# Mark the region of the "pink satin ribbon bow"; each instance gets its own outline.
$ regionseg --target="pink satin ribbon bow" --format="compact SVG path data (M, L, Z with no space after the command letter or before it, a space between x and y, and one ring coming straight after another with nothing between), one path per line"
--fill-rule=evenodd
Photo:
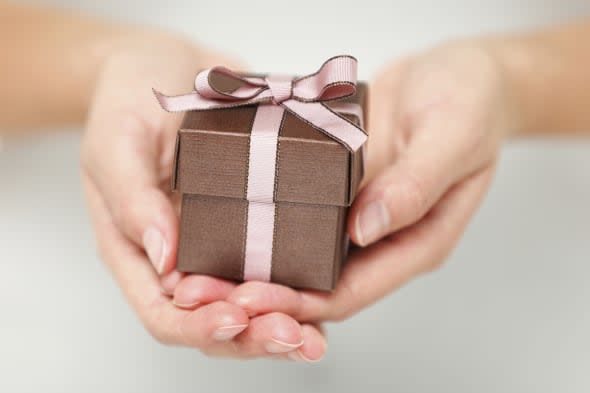
M155 95L163 109L173 112L192 110L205 110L259 104L255 116L250 137L250 154L247 186L248 214L245 245L244 280L270 281L271 272L275 211L274 195L278 136L284 112L288 111L352 151L356 151L368 140L364 130L332 110L324 103L352 95L356 92L357 60L350 56L337 56L326 61L316 73L294 79L290 77L271 75L264 78L241 76L223 67L214 67L198 73L195 82L195 91L189 94L177 96L166 96L154 90Z
M330 137L338 141L352 151L358 150L368 138L363 130L327 107L324 102L346 97L354 94L356 89L357 60L350 56L337 56L326 61L316 73L295 79L288 77L270 75L264 78L248 77L241 76L224 67L214 67L203 71L198 74L195 81L195 92L178 96L166 96L156 91L153 91L163 109L173 112L192 110L203 110L241 106L258 103L280 105ZM240 86L232 91L224 91L221 87L216 85L213 77L214 73L232 79Z

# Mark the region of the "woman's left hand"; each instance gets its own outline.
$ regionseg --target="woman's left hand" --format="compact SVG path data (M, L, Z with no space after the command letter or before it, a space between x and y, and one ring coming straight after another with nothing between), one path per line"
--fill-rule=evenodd
M150 89L157 87L167 92L183 92L190 88L199 69L221 64L232 66L227 59L176 37L149 34L132 37L102 63L81 151L82 173L89 209L94 225L98 246L101 256L146 328L155 338L163 343L193 347L208 355L241 358L267 357L304 360L320 358L327 347L321 330L313 324L300 324L291 316L278 312L257 316L248 315L242 308L225 300L236 284L207 276L190 276L182 282L193 287L190 296L198 295L200 303L176 295L174 304L171 296L182 276L174 270L178 237L178 199L169 192L176 135L181 117L164 112L159 106Z

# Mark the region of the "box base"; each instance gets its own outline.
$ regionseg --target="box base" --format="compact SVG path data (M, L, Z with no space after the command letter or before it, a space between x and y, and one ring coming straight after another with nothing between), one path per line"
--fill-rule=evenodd
M276 208L271 277L272 282L296 288L314 289L328 291L335 289L342 265L347 255L347 239L345 230L347 207L337 206L276 202ZM236 281L242 281L246 235L248 201L241 199L184 194L182 204L180 238L177 269L184 272L210 275Z

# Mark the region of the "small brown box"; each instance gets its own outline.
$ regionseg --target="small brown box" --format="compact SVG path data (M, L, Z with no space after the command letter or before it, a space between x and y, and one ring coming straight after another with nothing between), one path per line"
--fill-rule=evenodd
M286 110L280 128L277 151L276 179L274 192L275 214L272 254L271 281L296 288L331 290L336 286L340 271L348 252L348 238L346 232L346 214L356 193L363 174L363 148L354 153ZM246 199L248 174L250 134L258 105L230 108L187 112L177 136L175 164L173 176L173 189L182 193L181 225L177 269L183 272L205 274L239 281L243 281L248 204ZM366 109L366 84L359 83L355 96L328 103L336 112L340 103L355 103ZM341 114L356 124L362 124L363 120L349 114Z

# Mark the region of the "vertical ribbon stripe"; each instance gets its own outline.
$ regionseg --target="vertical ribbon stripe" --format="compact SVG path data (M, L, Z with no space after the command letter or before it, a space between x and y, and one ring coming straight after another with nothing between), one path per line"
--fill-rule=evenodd
M274 194L278 137L284 113L284 108L280 106L262 104L257 107L250 138L249 161L247 191L248 206L243 279L247 281L253 280L264 281L270 281L271 273L275 213Z

